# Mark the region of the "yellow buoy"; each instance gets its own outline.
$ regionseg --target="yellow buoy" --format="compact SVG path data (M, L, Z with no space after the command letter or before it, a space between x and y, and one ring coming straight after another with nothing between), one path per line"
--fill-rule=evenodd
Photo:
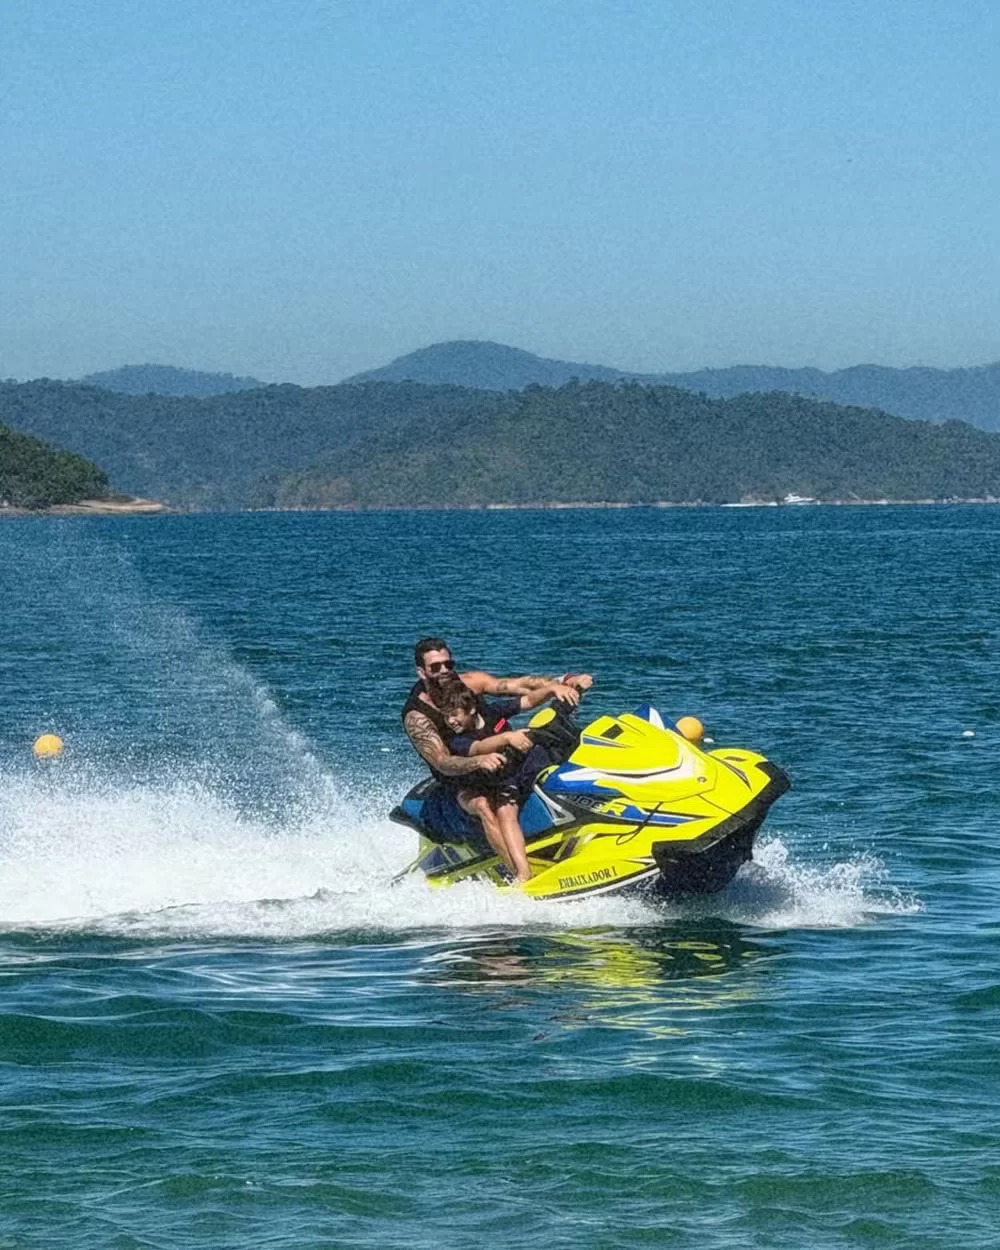
M687 740L693 742L697 742L701 741L704 735L704 727L699 719L693 716L683 716L677 720L676 725L677 731Z
M58 757L63 753L64 745L62 739L55 734L47 733L38 737L33 744L33 752L36 759L45 759Z

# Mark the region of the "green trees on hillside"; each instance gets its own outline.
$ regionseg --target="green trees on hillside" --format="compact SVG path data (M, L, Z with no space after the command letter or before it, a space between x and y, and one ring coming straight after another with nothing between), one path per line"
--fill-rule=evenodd
M351 458L335 458L310 470L271 478L262 492L271 506L415 506L586 502L687 502L718 503L780 500L791 493L829 500L1000 497L1000 437L954 422L939 425L903 420L878 411L840 407L785 394L752 394L725 401L666 387L590 382L553 389L537 387L495 398L487 413L467 413L429 438L412 426L398 427L371 440Z
M265 473L305 468L331 455L346 455L381 430L420 423L429 433L447 425L458 412L489 407L493 396L451 387L427 387L412 383L312 388L278 385L202 399L156 395L131 396L81 385L42 380L22 384L0 383L0 422L88 457L103 466L118 489L194 508L239 508L245 506L251 486Z
M1000 497L1000 437L957 422L931 424L781 393L743 395L723 400L671 387L594 381L503 393L409 383L371 383L307 389L284 384L204 399L114 394L91 387L42 381L23 384L0 383L0 421L103 464L117 488L189 507L216 508L523 504L553 502L732 502L780 499L791 493L826 499L930 499Z
M5 425L0 425L0 507L14 507L38 509L57 504L71 504L83 499L105 498L109 492L107 475L95 465L80 456L54 448L35 438L18 433Z

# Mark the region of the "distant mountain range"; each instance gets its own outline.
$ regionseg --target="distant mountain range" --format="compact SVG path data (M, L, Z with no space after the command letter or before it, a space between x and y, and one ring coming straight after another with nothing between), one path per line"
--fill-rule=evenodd
M103 471L118 490L188 508L433 506L585 502L756 502L798 494L823 499L1000 498L1000 435L971 428L1000 429L1000 365L957 370L857 368L831 373L751 367L635 377L611 368L544 359L499 344L461 342L430 347L337 386L309 388L158 366L130 366L80 382L0 383L0 422L94 463L49 460L7 436L3 453L28 458L45 494L64 470L102 489Z
M389 426L354 448L350 457L334 457L307 472L274 475L260 484L253 500L260 505L284 507L347 507L529 505L552 503L775 503L794 495L832 501L1000 498L1000 437L959 422L936 424L907 420L874 410L821 403L793 395L751 393L723 401L676 388L594 381L490 395L433 430L419 422Z
M469 341L461 340L436 344L397 358L385 366L347 378L344 383L415 381L430 385L454 385L475 389L500 391L519 390L530 385L559 387L572 380L613 382L627 380L654 382L659 380L652 375L631 375L615 368L543 358L526 351L490 341Z
M947 370L919 367L900 369L865 364L829 373L814 369L788 369L766 366L738 366L681 373L639 374L608 367L542 358L525 351L491 342L458 341L433 345L394 360L386 366L347 379L349 383L410 380L432 385L446 384L497 391L519 390L531 385L560 386L573 379L610 382L633 381L648 385L667 385L706 394L714 398L730 398L739 394L781 392L840 404L879 409L903 417L933 421L962 420L991 431L1000 430L1000 363Z
M964 420L983 429L1000 432L1000 362L971 368L939 369L920 367L901 369L862 364L834 372L766 366L744 366L671 373L633 373L608 366L548 359L514 347L487 341L458 341L436 344L401 357L382 367L346 379L347 384L402 381L502 392L533 386L559 387L572 380L669 385L721 399L747 393L791 393L822 401L879 409L903 417L933 421ZM89 375L80 382L121 394L202 398L262 388L266 385L255 378L197 371L162 365L139 365Z
M118 393L137 395L151 394L186 397L206 397L258 388L265 384L254 378L235 376L231 374L195 371L167 365L126 365L113 370L91 374L78 380L83 384Z
M376 382L307 389L285 384L203 398L119 394L90 386L44 381L0 384L0 422L97 462L119 490L187 508L469 506L587 502L760 502L797 494L823 499L928 499L1000 497L1000 437L959 422L935 424L774 393L719 400L676 388L598 381L504 392L412 383Z

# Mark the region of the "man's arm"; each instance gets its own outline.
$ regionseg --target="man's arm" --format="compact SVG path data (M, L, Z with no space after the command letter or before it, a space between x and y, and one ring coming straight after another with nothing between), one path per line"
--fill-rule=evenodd
M436 771L446 776L461 776L482 771L494 771L505 764L504 758L498 754L464 757L453 755L449 752L436 728L427 716L412 709L404 719L404 728L413 746L424 760Z
M575 707L579 704L580 694L576 688L555 680L549 680L530 691L520 696L521 711L529 710L549 700L566 702Z
M577 692L588 689L594 682L590 674L566 674L559 678L548 677L539 675L527 675L512 677L497 677L485 671L471 671L460 674L462 680L475 694L509 695L521 696L530 694L555 682L569 686Z
M544 686L548 679L536 676L508 677L499 678L485 671L469 671L460 675L465 685L475 693L481 695L485 694L501 696L522 695L539 686Z

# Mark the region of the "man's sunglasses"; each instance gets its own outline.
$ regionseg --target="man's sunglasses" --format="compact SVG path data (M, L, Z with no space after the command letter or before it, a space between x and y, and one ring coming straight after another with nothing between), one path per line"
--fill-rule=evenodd
M432 662L427 665L427 671L432 674L436 674L443 671L453 671L455 667L455 662L451 659L448 660Z

